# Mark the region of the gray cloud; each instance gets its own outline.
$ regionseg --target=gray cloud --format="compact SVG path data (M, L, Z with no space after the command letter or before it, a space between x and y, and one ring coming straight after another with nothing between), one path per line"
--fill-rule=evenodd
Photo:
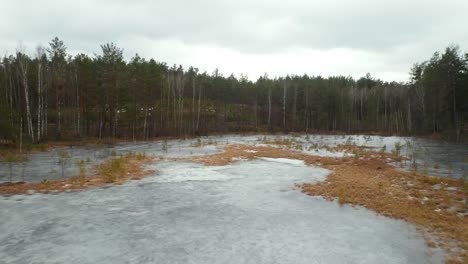
M190 56L190 52L195 52L204 47L230 50L237 55L251 58L260 55L280 56L285 53L292 54L296 51L306 49L328 53L335 49L346 49L357 54L365 53L381 62L368 65L381 65L376 69L367 69L373 72L407 72L410 63L426 59L437 49L441 49L451 43L457 43L464 47L468 46L468 35L464 29L468 24L468 1L463 0L429 1L418 0L406 1L401 0L385 1L374 0L326 1L247 1L210 0L192 1L148 1L116 1L104 0L64 1L0 0L3 11L0 20L0 52L13 51L20 41L29 46L34 46L41 42L44 46L53 37L57 35L65 41L71 51L80 51L91 53L99 52L99 44L112 41L134 45L126 48L126 54L137 52L147 56L160 55L162 60L169 58L181 63L186 62L187 58L177 58L174 54ZM153 48L163 46L168 43L178 43L180 50L163 47L166 54L161 54ZM366 65L356 65L357 72L363 70Z

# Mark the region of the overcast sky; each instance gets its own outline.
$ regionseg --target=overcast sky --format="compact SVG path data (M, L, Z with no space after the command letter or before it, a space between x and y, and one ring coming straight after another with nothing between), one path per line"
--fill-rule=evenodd
M369 72L375 77L385 80L407 81L410 66L415 62L426 60L437 50L442 50L450 44L458 44L464 51L468 50L468 0L329 0L323 1L303 0L299 1L251 0L184 0L151 1L147 0L55 0L0 0L0 54L14 53L20 43L32 54L38 44L46 45L55 35L64 40L70 54L82 52L92 55L100 52L100 44L114 42L123 49L127 60L137 53L143 57L174 64L190 65L211 73L217 67L225 76L233 73L238 76L243 73L253 80L267 71L270 77L289 74L330 75L348 75L359 77Z

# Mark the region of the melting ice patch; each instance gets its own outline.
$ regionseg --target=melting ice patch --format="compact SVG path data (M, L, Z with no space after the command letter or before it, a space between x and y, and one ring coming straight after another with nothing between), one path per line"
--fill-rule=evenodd
M402 221L386 218L362 208L357 209L303 194L294 188L294 183L322 181L330 171L321 168L306 166L302 162L285 159L265 159L239 162L226 166L208 167L193 163L162 162L153 166L159 172L142 180L104 189L90 189L85 191L52 195L19 195L0 198L0 260L7 263L276 263L442 263L441 254L425 254L428 249L414 227Z
M323 157L335 157L339 158L344 157L351 156L350 154L343 151L331 151L324 149L316 149L314 150L305 150L301 151L301 153Z
M226 174L220 172L220 167L209 167L194 163L188 162L163 162L157 165L149 166L150 168L158 171L157 176L147 178L142 181L149 181L162 183L167 182L176 182L199 181L224 181L240 177L233 175Z
M286 164L295 165L300 165L304 166L304 161L300 160L284 158L273 158L263 157L260 159L273 162L277 162Z
M387 152L391 152L397 143L403 146L401 153L406 156L416 150L418 167L422 167L426 164L430 164L428 172L432 175L455 178L461 178L467 169L464 159L468 154L468 146L461 144L453 144L440 141L414 138L346 135L304 135L300 136L252 135L248 136L234 135L218 136L202 137L195 139L146 142L129 142L112 145L92 146L78 146L59 148L50 151L29 154L26 162L10 164L0 161L0 182L14 181L39 182L44 179L53 180L64 178L69 178L79 175L81 161L84 161L87 173L92 174L94 166L103 162L116 155L136 152L165 157L187 157L208 155L223 152L216 144L246 144L256 146L279 146L275 145L262 144L263 140L293 140L301 144L306 150L300 151L307 154L330 157L341 157L353 154L328 151L321 146L335 146L339 144L353 144L374 147L377 151L384 147ZM64 168L62 176L62 168L59 156L59 151L67 151L71 157ZM320 147L316 150L307 150L311 145ZM253 149L246 152L255 153ZM204 145L201 147L194 147L200 144ZM437 164L437 169L433 168Z

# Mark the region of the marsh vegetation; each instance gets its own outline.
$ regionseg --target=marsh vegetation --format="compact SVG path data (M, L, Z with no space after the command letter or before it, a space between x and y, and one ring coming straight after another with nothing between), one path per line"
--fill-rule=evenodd
M140 188L158 188L159 184L175 184L179 182L205 181L218 184L248 176L259 183L276 185L275 180L266 174L277 175L278 179L288 179L289 187L313 196L318 196L339 205L337 213L341 217L357 217L344 213L349 205L367 208L389 218L401 219L414 226L418 227L423 238L419 248L431 251L434 255L430 259L420 256L412 260L437 262L444 258L454 263L461 263L466 260L467 216L468 185L464 176L465 170L467 149L456 144L451 145L428 139L346 135L312 135L308 134L280 135L231 135L155 141L60 147L25 155L29 160L23 162L29 183L0 183L0 192L8 195L26 193L52 193L71 192L87 189L92 192L103 193L110 186L123 185L114 191L118 193L136 185L131 180L138 180ZM323 168L328 170L319 181L303 178L299 181L289 182L301 172L294 168L303 164L308 168ZM16 158L10 162L2 161L1 171L12 173L8 164L16 164ZM221 168L228 170L236 164L235 175L214 172ZM49 173L52 168L60 173L54 176ZM39 177L42 168L37 164L42 164L45 177ZM447 156L447 148L457 155ZM192 162L202 164L199 170ZM259 167L250 168L249 161ZM415 253L401 253L407 257ZM286 173L282 177L274 173ZM233 206L239 206L236 198ZM242 184L251 184L241 180ZM199 188L211 188L206 185ZM8 182L13 180L3 177ZM265 158L268 162L262 163Z

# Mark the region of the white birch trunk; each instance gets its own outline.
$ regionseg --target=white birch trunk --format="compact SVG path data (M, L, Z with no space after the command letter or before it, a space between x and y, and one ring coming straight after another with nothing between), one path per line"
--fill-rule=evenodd
M27 61L26 63L24 56L26 55L21 54L19 58L19 64L22 77L24 92L25 101L26 107L26 111L28 130L28 134L31 138L32 142L34 142L34 131L33 127L31 114L29 100L29 89L27 79L28 68Z

